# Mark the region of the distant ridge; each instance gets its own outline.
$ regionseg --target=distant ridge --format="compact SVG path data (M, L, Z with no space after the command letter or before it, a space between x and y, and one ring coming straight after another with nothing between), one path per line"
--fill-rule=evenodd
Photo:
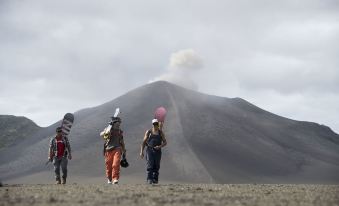
M17 140L26 138L30 136L36 132L41 128L31 120L25 117L19 117L11 115L0 115L0 149L4 147L7 147L14 143Z

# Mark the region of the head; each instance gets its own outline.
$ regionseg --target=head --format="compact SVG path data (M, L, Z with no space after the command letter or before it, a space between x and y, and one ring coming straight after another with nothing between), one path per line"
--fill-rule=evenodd
M159 129L159 121L157 119L153 119L152 122L154 130L155 129Z
M56 129L56 133L59 135L63 134L62 133L62 127L57 127Z

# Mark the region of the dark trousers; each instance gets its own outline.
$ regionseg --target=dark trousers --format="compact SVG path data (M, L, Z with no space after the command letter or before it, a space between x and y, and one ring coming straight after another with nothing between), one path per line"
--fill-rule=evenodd
M154 182L158 182L160 165L161 157L161 150L156 150L151 148L147 148L146 150L147 170L147 180L151 180Z
M62 177L64 179L68 178L67 177L67 164L68 162L67 157L63 157L59 158L55 157L54 156L53 161L55 176L56 180L60 180L60 167L62 171L63 174Z

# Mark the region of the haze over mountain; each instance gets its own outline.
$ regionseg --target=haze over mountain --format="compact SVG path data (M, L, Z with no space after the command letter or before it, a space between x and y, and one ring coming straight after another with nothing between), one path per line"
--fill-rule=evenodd
M168 111L164 128L168 143L163 152L160 174L160 179L164 181L209 183L300 183L339 183L339 135L333 132L329 127L310 122L297 121L278 116L262 109L240 98L229 98L207 95L180 87L170 83L161 81L145 85L129 92L107 103L75 112L75 121L70 135L70 139L73 152L73 160L69 161L69 177L81 181L96 180L100 177L104 183L104 163L102 153L103 142L99 135L100 131L106 126L116 107L120 107L128 160L131 166L126 169L122 169L122 181L137 182L145 181L145 161L139 158L140 145L145 131L151 127L151 122L155 109L160 106L164 106ZM16 144L0 151L0 178L6 182L27 181L33 177L38 177L38 182L52 182L53 178L52 168L43 166L47 159L48 143L60 121L48 127L41 129L33 135L24 139Z

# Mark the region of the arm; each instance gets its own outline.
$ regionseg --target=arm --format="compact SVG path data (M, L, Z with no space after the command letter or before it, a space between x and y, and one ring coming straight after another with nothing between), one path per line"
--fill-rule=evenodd
M49 153L48 160L51 161L52 161L53 157L53 152L51 146L49 149Z
M53 146L53 139L50 140L49 151L48 160L51 161L52 161L54 155Z
M143 141L141 145L140 157L143 158L144 156L144 150L146 143L146 142L148 138L148 132L150 131L147 130L144 136Z
M161 138L162 136L162 143L161 147L165 147L167 145L167 141L164 133L161 131L162 133Z

